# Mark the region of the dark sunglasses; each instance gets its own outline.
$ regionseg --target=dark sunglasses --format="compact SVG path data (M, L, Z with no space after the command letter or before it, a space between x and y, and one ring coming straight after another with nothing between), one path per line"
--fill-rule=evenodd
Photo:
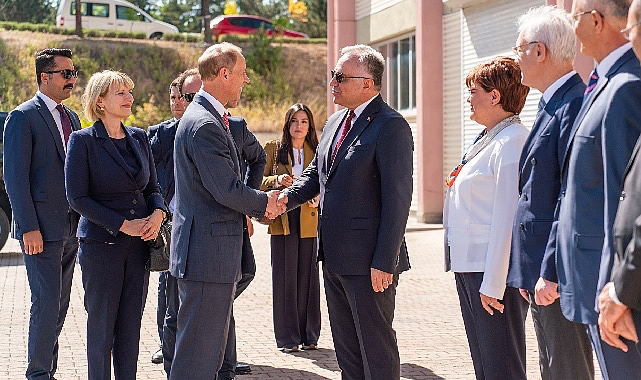
M196 94L197 93L183 93L185 94L181 94L180 99L181 99L187 102L192 102Z
M57 73L61 73L64 79L69 79L73 77L77 79L79 72L78 70L62 69L61 70L47 71L45 71L45 73L52 74Z
M351 78L360 79L371 79L373 78L358 76L346 76L344 73L332 70L330 71L331 75L331 79L332 78L336 79L337 83L343 83L345 79Z

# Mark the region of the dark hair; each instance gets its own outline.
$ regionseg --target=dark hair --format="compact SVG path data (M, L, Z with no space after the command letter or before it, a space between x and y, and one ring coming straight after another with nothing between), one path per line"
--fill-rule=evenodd
M318 138L316 132L312 111L305 105L301 103L296 103L289 108L286 114L280 143L280 147L277 156L277 162L285 165L290 163L290 156L293 163L293 150L291 136L289 130L291 121L295 113L299 111L304 111L309 119L309 125L307 134L305 140L310 146L313 151L315 151L318 145Z
M481 87L485 91L489 92L495 89L501 94L499 103L504 111L519 114L523 108L530 88L521 84L521 71L518 65L514 59L507 57L497 57L488 62L480 64L473 68L466 76L465 82L468 89L473 84Z
M72 51L68 49L48 48L37 52L35 56L35 62L37 82L38 86L41 84L41 73L48 71L52 71L55 67L55 57L58 56L66 57L72 59Z

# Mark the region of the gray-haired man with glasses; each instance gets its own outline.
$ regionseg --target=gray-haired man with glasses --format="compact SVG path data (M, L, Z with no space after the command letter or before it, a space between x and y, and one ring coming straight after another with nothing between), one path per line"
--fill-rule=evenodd
M514 50L522 75L522 84L535 88L542 93L536 118L529 136L524 146L519 163L519 199L512 232L512 247L507 282L508 286L519 288L523 297L529 302L538 342L540 371L542 380L561 379L595 379L591 345L584 324L568 321L562 314L559 300L554 249L546 250L561 183L561 167L571 128L582 104L583 96L586 87L581 78L573 69L576 41L570 16L563 10L548 5L531 9L519 18L519 35Z
M69 304L72 280L78 247L76 235L78 214L69 207L65 192L64 166L68 139L73 130L80 130L80 122L76 113L60 103L70 97L78 73L73 64L71 51L67 49L46 49L36 53L35 62L38 90L34 98L20 105L10 113L5 123L4 134L4 178L13 211L11 235L20 241L31 294L26 378L31 379L52 379L57 370L58 342Z

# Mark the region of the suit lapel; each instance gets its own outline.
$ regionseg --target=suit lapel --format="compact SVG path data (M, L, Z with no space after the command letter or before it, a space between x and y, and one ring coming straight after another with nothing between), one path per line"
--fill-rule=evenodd
M47 107L45 102L37 96L34 97L34 101L41 115L45 121L55 143L59 155L64 162L65 159L65 152L59 130L55 121L51 113Z
M110 138L102 121L98 120L94 125L94 127L97 138L101 139L101 145L108 153L122 168L133 180L133 176L131 175L129 166L126 163Z
M144 147L140 145L140 141L134 138L132 131L124 127L126 138L128 142L133 149L135 156L140 165L141 169L138 172L135 178L136 181L145 174L145 169L147 166L143 157L142 154Z

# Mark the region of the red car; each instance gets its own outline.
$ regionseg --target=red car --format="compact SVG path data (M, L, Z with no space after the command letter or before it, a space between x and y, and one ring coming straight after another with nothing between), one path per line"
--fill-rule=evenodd
M210 23L211 32L214 39L218 40L219 36L225 34L237 34L246 35L255 33L262 27L270 36L275 33L278 36L293 38L309 38L307 34L287 29L275 28L273 24L270 20L259 16L243 15L220 15L213 19Z

